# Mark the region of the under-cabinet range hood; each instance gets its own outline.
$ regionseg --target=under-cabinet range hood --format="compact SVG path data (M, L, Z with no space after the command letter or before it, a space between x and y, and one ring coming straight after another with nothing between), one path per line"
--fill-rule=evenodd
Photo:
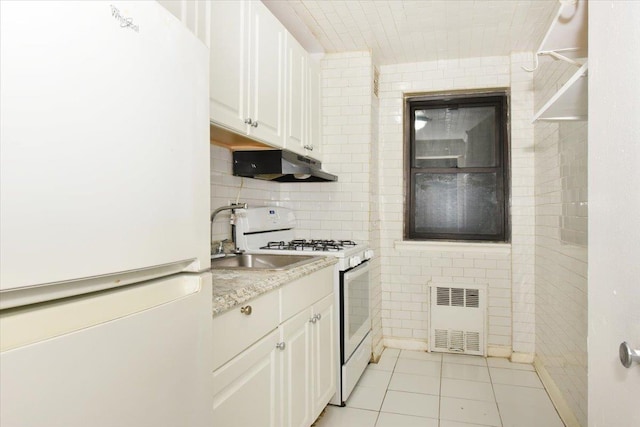
M337 181L338 177L322 170L320 161L291 152L287 150L253 150L249 151L235 151L233 154L233 175L280 182L320 182Z

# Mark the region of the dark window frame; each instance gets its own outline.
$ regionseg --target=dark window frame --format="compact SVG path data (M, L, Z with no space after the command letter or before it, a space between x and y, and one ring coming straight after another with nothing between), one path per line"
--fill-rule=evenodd
M404 125L404 179L405 183L404 226L404 240L423 241L496 242L509 242L511 235L510 212L510 180L509 93L505 90L486 92L471 92L422 96L411 96L405 98ZM499 216L498 221L498 232L492 235L482 234L442 233L420 233L415 231L415 218L413 214L415 210L415 176L420 173L496 173ZM496 167L442 168L421 168L413 167L415 128L415 111L427 108L465 107L478 105L496 106L496 134L495 149L497 163Z

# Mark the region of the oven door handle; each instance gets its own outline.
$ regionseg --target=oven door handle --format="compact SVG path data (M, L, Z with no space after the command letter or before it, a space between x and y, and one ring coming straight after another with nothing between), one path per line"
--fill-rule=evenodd
M345 282L351 280L352 276L356 276L366 272L369 271L370 266L368 261L365 261L360 264L352 269L348 270L344 273L344 280Z

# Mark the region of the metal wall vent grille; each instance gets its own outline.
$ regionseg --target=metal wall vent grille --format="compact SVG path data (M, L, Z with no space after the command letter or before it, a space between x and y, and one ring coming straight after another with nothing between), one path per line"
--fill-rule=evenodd
M486 285L474 285L459 287L450 287L431 285L430 336L429 346L431 351L482 355L486 355L485 333L486 329Z
M480 305L479 290L477 289L459 288L437 287L437 306L449 306L462 307L479 308Z

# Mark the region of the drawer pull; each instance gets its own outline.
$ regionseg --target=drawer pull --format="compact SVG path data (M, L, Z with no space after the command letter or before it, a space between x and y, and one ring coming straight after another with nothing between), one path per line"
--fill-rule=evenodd
M285 342L280 342L276 344L276 348L278 348L280 350L284 350L286 346Z
M251 315L252 311L252 307L250 305L246 305L248 306L241 307L240 311L242 312L240 313L247 315Z

